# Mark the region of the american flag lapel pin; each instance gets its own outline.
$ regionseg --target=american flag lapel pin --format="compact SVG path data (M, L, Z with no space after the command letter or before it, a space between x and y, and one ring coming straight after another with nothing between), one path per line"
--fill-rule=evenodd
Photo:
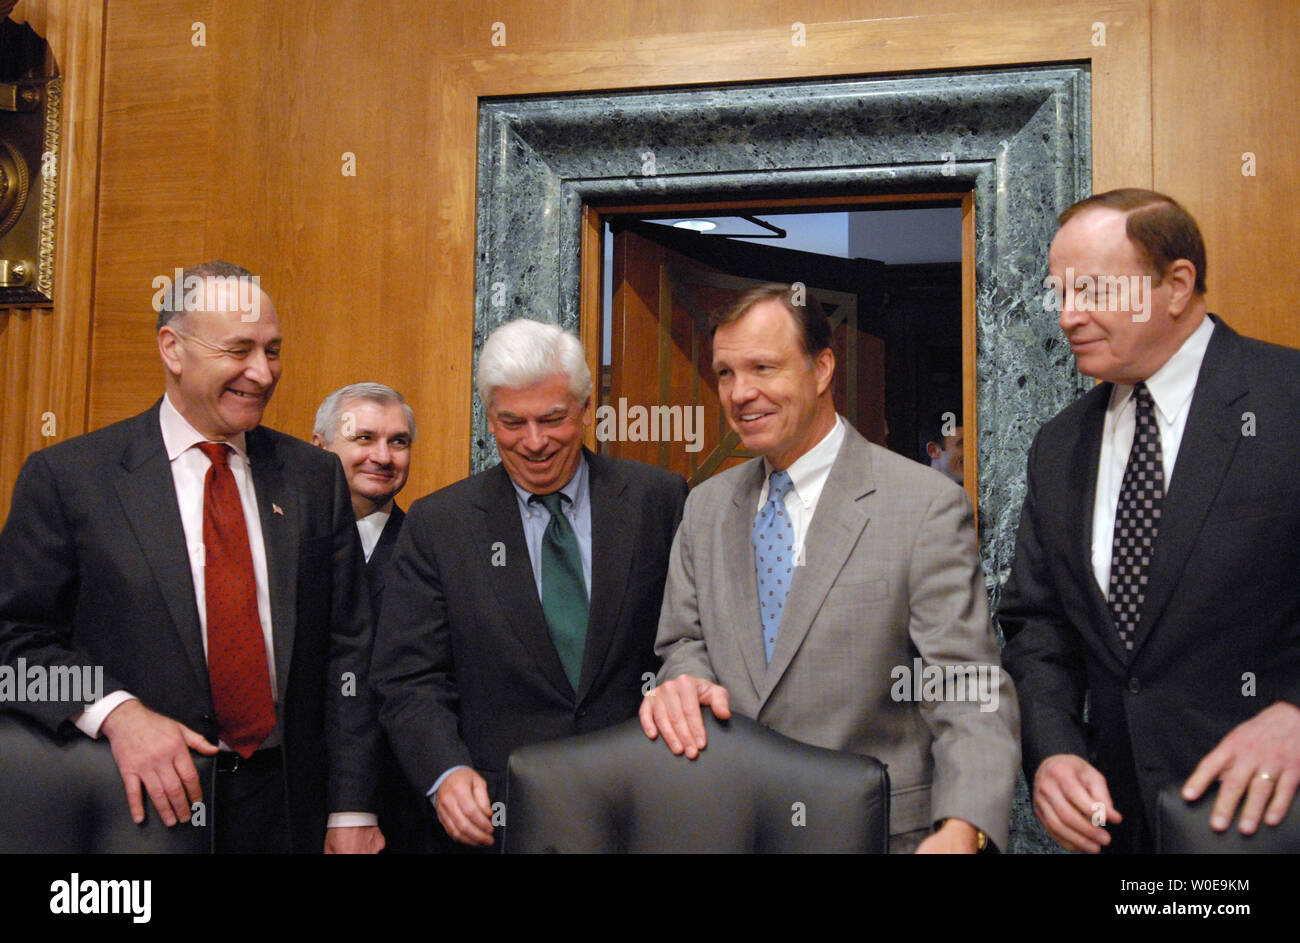
M284 516L284 512L282 508L277 504L273 502L272 507L273 513L282 517Z

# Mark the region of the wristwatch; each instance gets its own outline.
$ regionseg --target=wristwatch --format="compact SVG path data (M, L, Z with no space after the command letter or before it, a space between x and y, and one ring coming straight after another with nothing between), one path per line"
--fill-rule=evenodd
M990 845L990 841L986 833L972 825L975 829L976 835L977 849L976 853L983 853L987 851ZM935 827L936 832L940 829L947 823L948 819L944 818L937 821Z

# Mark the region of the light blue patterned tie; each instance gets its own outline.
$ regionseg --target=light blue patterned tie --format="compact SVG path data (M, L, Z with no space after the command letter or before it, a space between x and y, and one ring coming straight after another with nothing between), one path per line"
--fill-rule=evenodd
M784 471L772 471L770 478L768 499L754 523L752 536L766 661L770 664L793 574L794 558L794 530L784 502L784 496L792 487L791 477Z

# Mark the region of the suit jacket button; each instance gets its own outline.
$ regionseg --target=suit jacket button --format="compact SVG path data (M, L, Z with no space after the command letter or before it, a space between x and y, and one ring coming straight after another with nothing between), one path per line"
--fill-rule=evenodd
M576 716L581 719L586 717L588 712L587 708L581 708L576 711Z
M1141 686L1138 678L1134 677L1131 677L1128 684L1129 690L1132 694L1136 694L1140 692Z

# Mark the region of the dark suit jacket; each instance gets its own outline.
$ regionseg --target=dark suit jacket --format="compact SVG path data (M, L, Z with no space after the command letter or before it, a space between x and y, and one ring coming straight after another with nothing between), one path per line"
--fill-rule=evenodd
M413 789L407 781L386 736L382 735L377 764L379 824L386 841L384 852L390 854L409 854L428 853L437 849L440 828L423 793ZM395 504L365 567L372 618L377 625L381 612L388 565L406 514Z
M486 779L492 801L502 798L506 760L513 749L524 744L596 730L633 716L659 664L652 650L669 555L687 489L682 477L636 462L588 454L592 539L592 581L589 626L579 690L573 692L548 633L529 558L515 490L501 464L413 503L390 564L372 671L382 702L380 718L410 782L423 793L452 766L471 765Z
M1032 447L1014 565L998 614L1008 640L1003 655L1020 695L1025 769L1030 781L1042 759L1061 752L1086 756L1106 777L1120 813L1143 809L1152 823L1159 787L1184 779L1227 732L1279 699L1300 705L1300 441L1294 422L1300 414L1300 351L1243 338L1220 321L1216 325L1199 374L1174 472L1167 489L1142 617L1133 651L1127 658L1092 570L1090 551L1094 496L1104 418L1113 384L1103 383L1041 428Z
M13 665L21 655L30 664L103 666L105 694L125 688L151 709L187 725L215 743L218 737L184 532L155 405L143 414L32 454L16 484L11 514L0 536L0 664ZM262 426L246 434L268 563L277 685L277 712L282 731L292 844L295 851L320 852L327 811L373 811L374 704L367 677L371 624L367 608L360 547L343 470L336 456ZM49 702L0 705L27 715L55 735L82 737L69 720L83 704Z
M365 567L365 573L372 616L377 621L381 608L389 560L404 522L405 514L395 503L392 511Z

